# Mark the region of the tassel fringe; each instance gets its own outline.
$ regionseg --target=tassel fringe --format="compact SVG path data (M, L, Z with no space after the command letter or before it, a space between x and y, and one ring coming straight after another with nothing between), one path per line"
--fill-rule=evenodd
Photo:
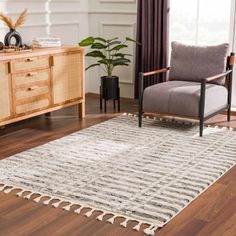
M63 201L59 201L53 204L51 205L55 208L58 208Z
M43 204L45 205L49 205L50 201L51 203L52 198L50 197L49 199L44 201Z
M11 193L14 190L19 190L16 194L16 196L29 200L31 199L33 195L40 195L32 200L37 203L39 203L42 199L43 198L48 198L47 200L43 201L43 205L49 205L52 200L56 200L58 201L54 203L50 206L56 208L60 207L61 203L65 202L66 203L70 203L62 208L63 209L67 211L70 211L73 205L77 205L76 203L68 202L68 200L66 200L55 198L51 196L33 192L23 189L18 188L13 186L2 184L2 186L0 186L0 192L3 192L7 194ZM112 213L103 211L99 209L89 208L92 209L85 213L86 218L87 217L91 217L93 215L94 211L100 211L101 213L100 215L95 218L99 221L103 221L104 220L104 216L108 214L112 214L113 216L108 219L107 218L107 223L114 224L116 218L119 217L123 217L124 221L120 224L122 227L126 228L128 224L128 222L132 220L137 222L137 220L129 218L127 218L121 215L113 214ZM154 235L156 230L158 229L158 227L154 225L150 225L150 227L145 229L144 232L147 235ZM148 222L142 222L138 221L137 226L136 224L132 229L139 232L142 224L146 224ZM80 214L82 209L88 207L80 205L80 207L75 210L74 209L74 213L79 215ZM24 195L23 197L24 193L28 193L25 196Z
M40 196L36 198L35 197L34 202L39 203L43 196Z
M29 200L32 196L34 193L31 193L27 195L22 198Z
M66 211L70 211L71 207L73 204L71 202L69 205L64 206L66 207L61 208Z
M108 219L107 222L111 223L109 224L114 224L114 221L116 217L117 219L117 215L114 215L114 216Z
M0 192L1 192L5 189L5 185L4 185L0 187Z
M140 230L142 223L143 222L139 222L136 226L133 227L133 230L138 231Z
M98 218L95 218L99 221L102 221L104 217L107 213L105 212L100 215L96 217Z
M126 220L119 224L123 227L126 228L129 220L131 219L124 219Z
M21 197L22 197L22 196L25 191L23 190L21 191L16 193L16 196Z
M169 122L183 124L187 124L194 125L198 124L198 121L190 121L178 120L173 118L159 117L153 116L151 117L147 115L144 115L142 116L143 118L149 120L147 119L158 121ZM229 127L225 126L211 125L207 124L209 125L206 125L206 127L219 129L232 131L236 131L236 128ZM121 114L124 116L133 117L137 117L137 115L136 114L126 113Z
M93 213L95 210L96 209L93 209L91 210L86 213L85 212L85 216L88 218L91 217Z
M152 225L148 228L144 229L144 233L147 235L154 236L155 235L155 231L159 228L157 226L153 225Z
M77 209L73 211L75 212L73 213L80 214L81 210L85 207L82 206Z
M3 192L7 194L8 194L15 188L11 187L7 187Z

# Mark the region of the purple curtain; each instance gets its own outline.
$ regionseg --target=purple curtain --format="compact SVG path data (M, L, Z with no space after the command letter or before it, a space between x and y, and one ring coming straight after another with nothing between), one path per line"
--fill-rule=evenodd
M137 47L136 54L136 68L135 91L135 98L138 98L138 73L151 71L167 67L168 59L169 37L169 0L138 0L138 9L137 32L137 41L143 45ZM147 79L145 79L144 88L151 85L162 82L166 80L166 76L161 74L162 75L153 76Z

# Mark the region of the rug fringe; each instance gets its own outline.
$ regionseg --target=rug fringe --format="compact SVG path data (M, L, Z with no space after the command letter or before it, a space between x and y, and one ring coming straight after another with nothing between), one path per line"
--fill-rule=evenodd
M91 217L93 213L95 210L96 209L91 209L91 210L85 213L85 215L87 218Z
M140 222L132 228L134 229L132 230L139 231L141 227L141 225L144 223Z
M75 213L79 215L84 207L85 206L80 206L78 209L74 210L74 214Z
M7 194L11 192L14 188L12 187L7 186L7 187L3 192Z
M30 198L36 193L31 193L23 197L25 199L30 200Z
M32 199L35 203L39 203L43 198L47 198L47 200L43 201L42 204L46 206L50 204L51 201L56 200L58 201L54 203L51 206L55 208L59 208L62 203L70 203L65 206L61 208L67 211L71 211L71 207L74 205L78 205L79 207L73 211L74 214L78 214L79 215L84 208L88 208L91 209L87 211L84 215L88 218L92 216L95 211L98 211L102 213L95 218L99 221L103 221L104 220L104 216L109 215L107 214L112 215L109 219L105 220L112 225L118 217L124 218L124 221L119 224L123 227L126 228L129 222L130 221L134 221L138 223L133 227L133 230L138 231L140 231L142 223L143 224L147 224L151 226L147 228L143 231L147 235L154 235L156 229L160 228L159 227L149 223L140 221L136 219L129 218L125 216L117 214L116 214L98 209L85 206L69 201L65 199L61 199L57 197L50 196L47 194L43 194L34 192L24 189L4 184L0 184L1 185L2 185L0 188L0 192L3 192L7 194L11 193L14 190L20 190L15 193L15 195L22 198L26 200L32 200L31 199L33 195L40 195Z
M121 223L120 224L121 226L125 228L127 227L128 221L131 220L127 218Z
M99 221L102 221L104 216L108 213L106 212L104 212L98 216L97 217L96 219Z
M43 197L42 195L38 197L33 200L34 202L39 203Z
M46 200L42 203L45 205L49 205L52 199L52 197L46 196L44 197L48 197L50 198Z
M144 233L147 235L154 236L155 234L155 232L158 228L158 226L152 225L148 228L144 229Z
M145 119L149 120L162 121L183 124L188 124L195 125L199 122L195 121L196 122L191 121L177 120L174 118L158 117L154 116L150 117L149 115L145 115L145 113L142 117ZM234 128L226 126L221 126L212 124L206 124L205 127L207 127L219 129L226 129L230 131L236 131L236 128ZM135 114L129 113L124 113L121 115L125 116L132 117L139 117Z
M71 206L74 205L73 203L69 202L70 203L62 208L62 209L66 211L70 211L71 210Z
M5 189L5 185L4 185L0 187L0 192L1 192Z
M58 208L62 202L65 202L62 200L56 199L59 201L51 205L55 208Z
M105 221L109 222L110 224L114 224L115 218L119 217L117 216L119 215L113 215L113 216Z

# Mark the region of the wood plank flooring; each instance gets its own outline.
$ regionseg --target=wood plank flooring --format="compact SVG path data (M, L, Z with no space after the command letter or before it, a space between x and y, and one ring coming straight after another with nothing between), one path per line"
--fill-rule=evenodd
M91 218L87 218L82 215L78 215L58 209L54 208L16 197L13 193L9 194L0 193L0 236L106 236L139 236L143 235L142 231L138 232L133 231L131 227L123 228L118 224L123 219L118 219L113 226L106 222L100 222L95 219L98 212ZM157 232L155 236L236 236L236 166L204 193L165 227ZM100 113L98 96L88 94L86 108L86 118L82 120L78 119L77 114L77 106L55 112L49 117L41 116L7 126L4 130L0 130L0 159L4 159L11 155L61 137L76 131L90 126L119 115L113 111L112 104L108 105L108 114ZM233 117L232 122L226 123L224 115L220 115L210 121L211 124L214 124L236 128L236 117ZM122 98L121 105L122 112L135 112L137 108L135 101ZM131 221L128 226L135 225Z

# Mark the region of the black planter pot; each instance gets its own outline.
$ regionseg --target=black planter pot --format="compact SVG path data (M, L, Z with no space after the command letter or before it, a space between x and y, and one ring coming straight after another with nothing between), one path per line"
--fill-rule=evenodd
M6 46L8 46L12 44L11 42L12 38L15 38L16 42L15 41L15 46L19 47L22 46L22 40L21 36L16 30L12 29L10 29L10 30L6 35L4 39L4 42Z
M100 97L100 105L101 111L103 108L102 103L103 99L105 103L105 113L106 111L106 101L111 100L113 100L113 105L115 110L116 106L116 101L118 101L118 111L120 111L120 94L119 81L119 77L115 76L110 77L106 76L102 76L104 77L101 77Z

